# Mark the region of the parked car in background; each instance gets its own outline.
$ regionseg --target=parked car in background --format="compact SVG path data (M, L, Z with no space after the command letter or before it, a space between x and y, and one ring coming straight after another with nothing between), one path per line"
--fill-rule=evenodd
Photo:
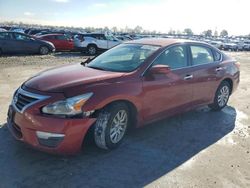
M51 42L55 47L57 52L58 51L69 51L74 50L74 43L72 39L63 34L46 34L48 35L44 35L37 37L39 39Z
M49 29L29 29L27 32L28 35L36 35L37 33L46 32L46 35L48 31L49 33Z
M244 50L244 41L240 40L235 40L231 42L235 43L237 46L237 47L236 51L240 51Z
M131 37L124 35L116 35L115 37L121 41L128 41L133 40Z
M0 28L5 29L7 31L8 31L12 28L9 26L0 26Z
M23 33L25 33L25 29L17 27L12 27L9 31Z
M166 117L172 115L190 110L207 104L214 110L221 110L226 106L229 98L239 84L239 63L212 46L204 43L186 40L166 39L144 39L123 43L98 56L94 59L88 59L86 63L73 64L44 71L29 79L14 93L13 100L9 109L7 125L10 131L16 139L24 142L35 148L48 152L72 154L80 150L87 133L92 134L97 146L104 149L113 149L119 146L123 140L129 126L139 127Z
M250 49L250 41L244 41L244 44L243 49L249 51Z
M0 32L8 31L6 29L0 28Z
M45 55L56 50L53 44L49 42L44 41L37 39L25 34L16 32L0 32L0 54L16 54L20 53L25 54L29 54L38 53L42 55Z
M74 36L74 44L76 49L83 52L86 52L91 55L95 55L96 53L100 51L104 51L109 49L121 43L121 41L111 35L107 35L100 33L89 33L85 34L78 34Z
M223 47L223 43L220 41L211 41L210 44L219 49L222 49Z
M238 51L239 49L238 45L235 43L231 42L227 42L223 44L223 50Z

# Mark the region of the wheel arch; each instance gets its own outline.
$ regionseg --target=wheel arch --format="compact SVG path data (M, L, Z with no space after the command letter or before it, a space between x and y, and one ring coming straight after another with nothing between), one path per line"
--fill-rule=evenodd
M98 47L96 43L89 43L87 46L87 48L91 46L95 46L97 49Z
M129 109L129 111L131 119L131 123L130 128L132 128L136 127L138 120L138 110L135 104L131 101L127 99L116 99L118 100L111 101L105 104L104 106L97 110L95 115L97 115L98 112L104 108L105 108L109 106L114 105L116 103L122 103L126 105Z
M130 130L136 127L138 120L138 110L135 104L132 102L126 99L119 99L110 102L106 104L99 109L96 110L90 117L97 118L99 112L103 109L107 107L115 104L116 103L122 103L126 105L129 109L129 110L131 117L131 123L129 125L128 130ZM93 143L94 141L94 136L93 138L94 132L95 123L89 127L87 132L82 142L82 146L86 144Z

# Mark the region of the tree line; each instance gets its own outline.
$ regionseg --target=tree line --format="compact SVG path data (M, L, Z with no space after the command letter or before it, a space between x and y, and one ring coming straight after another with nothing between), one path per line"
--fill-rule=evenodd
M154 30L150 31L151 30L147 30L140 26L139 25L133 28L127 26L124 28L110 27L112 28L106 27L77 27L57 26L44 25L34 24L28 24L21 22L17 23L13 22L2 22L0 25L1 26L19 27L22 28L39 28L43 29L47 28L51 29L60 30L79 31L92 32L100 31L101 32L110 31L114 33L119 33L140 34L152 34L150 35L159 34L180 35L186 35L191 36L195 35L191 28L185 28L183 31L170 29L167 33L162 33L158 31ZM202 35L206 37L210 37L214 36L216 37L220 36L221 37L225 37L229 36L229 34L227 30L223 29L220 33L216 30L214 32L210 29L208 29L199 34ZM250 34L247 36L250 37Z

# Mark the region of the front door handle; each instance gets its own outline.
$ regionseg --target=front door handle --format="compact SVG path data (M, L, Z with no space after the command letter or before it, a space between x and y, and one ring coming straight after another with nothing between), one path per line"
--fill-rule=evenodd
M184 80L189 80L193 78L193 75L186 75L184 78Z
M218 67L214 70L216 70L216 72L218 72L222 70L224 68L220 67Z

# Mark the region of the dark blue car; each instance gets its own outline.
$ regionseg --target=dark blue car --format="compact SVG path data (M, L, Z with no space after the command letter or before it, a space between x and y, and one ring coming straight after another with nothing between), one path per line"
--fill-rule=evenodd
M56 50L53 44L49 42L37 39L25 34L16 32L0 32L0 55L3 54L38 54L45 55Z

